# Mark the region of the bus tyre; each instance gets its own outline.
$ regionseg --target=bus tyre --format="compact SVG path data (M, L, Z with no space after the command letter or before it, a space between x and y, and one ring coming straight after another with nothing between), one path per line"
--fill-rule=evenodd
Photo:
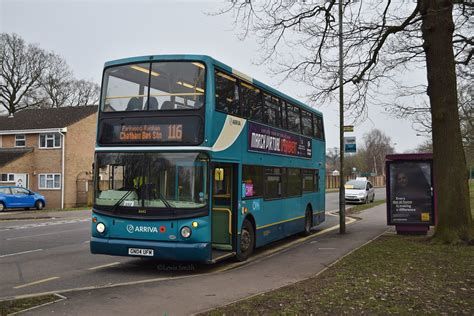
M254 249L255 233L252 225L250 221L246 219L245 219L242 225L242 228L240 236L240 246L236 256L237 261L245 261L252 253Z
M311 213L313 213L309 210L307 210L305 216L305 223L303 232L300 234L304 236L309 236L311 233L312 221L312 217Z
M44 203L42 201L38 200L35 204L35 208L38 210L42 210L44 206Z

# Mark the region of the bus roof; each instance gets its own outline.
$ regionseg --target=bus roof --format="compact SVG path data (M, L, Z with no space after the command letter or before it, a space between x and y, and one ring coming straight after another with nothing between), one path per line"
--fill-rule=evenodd
M202 61L208 64L213 64L220 68L233 74L238 77L274 94L291 102L299 106L304 109L317 114L323 116L322 112L311 107L294 98L283 93L237 70L209 56L205 55L179 54L174 54L172 55L155 55L141 56L119 59L105 62L104 68L126 64L162 60L190 60L195 61L197 60Z

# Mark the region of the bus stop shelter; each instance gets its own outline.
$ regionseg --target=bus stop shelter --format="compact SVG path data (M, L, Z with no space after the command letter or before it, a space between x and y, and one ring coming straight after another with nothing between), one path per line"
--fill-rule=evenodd
M395 226L398 234L427 234L429 227L435 225L437 219L436 208L435 183L433 173L433 158L431 153L417 153L413 154L395 154L386 156L387 194L387 224Z

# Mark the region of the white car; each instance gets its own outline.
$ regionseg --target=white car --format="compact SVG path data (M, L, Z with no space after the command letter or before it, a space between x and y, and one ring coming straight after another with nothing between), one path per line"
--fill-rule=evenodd
M348 181L345 185L345 201L355 203L365 203L374 202L375 196L373 185L365 178L355 178L357 179Z

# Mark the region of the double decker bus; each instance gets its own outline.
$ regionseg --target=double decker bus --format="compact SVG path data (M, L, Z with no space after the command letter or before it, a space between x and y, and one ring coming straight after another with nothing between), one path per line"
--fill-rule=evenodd
M95 187L92 220L91 252L97 254L150 257L162 260L203 262L210 263L233 256L238 260L246 260L256 248L296 233L309 234L312 227L325 221L325 144L322 114L290 97L208 56L192 55L159 55L124 59L107 62L104 69L98 123L94 170Z

